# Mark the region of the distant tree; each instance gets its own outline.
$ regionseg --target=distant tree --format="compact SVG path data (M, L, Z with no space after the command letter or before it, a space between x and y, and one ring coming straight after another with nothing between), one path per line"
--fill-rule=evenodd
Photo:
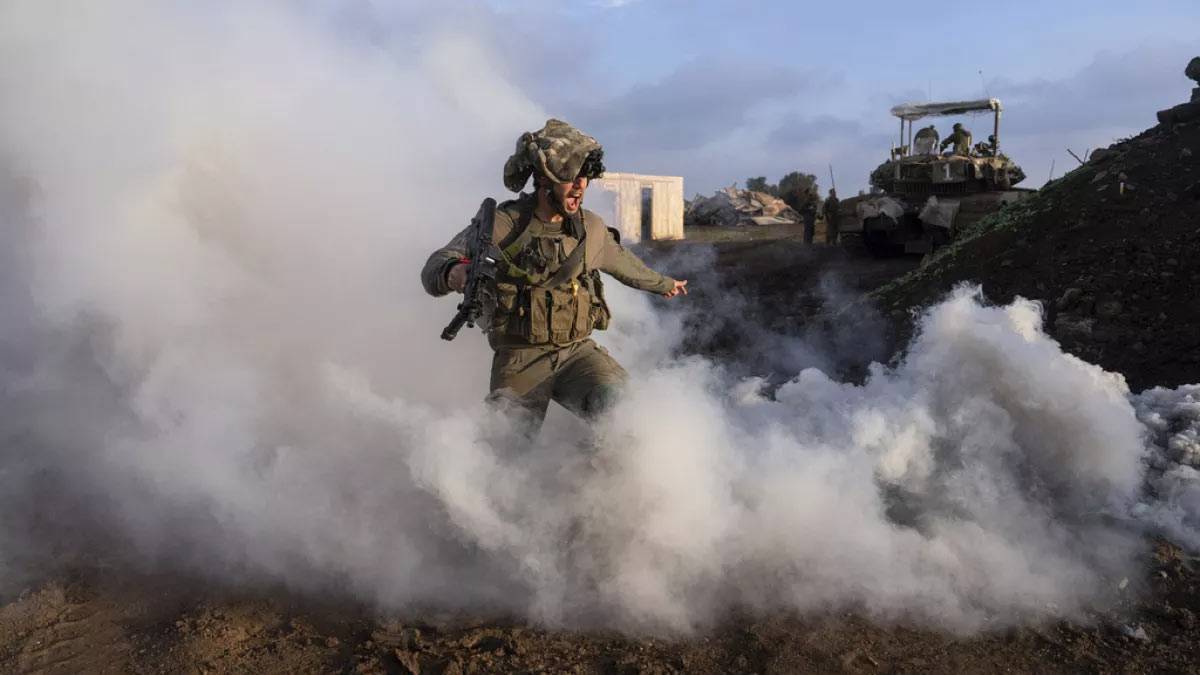
M781 178L778 187L778 196L794 209L800 211L804 205L810 203L819 209L820 201L816 176L812 174L807 174L797 171L792 171Z
M769 193L773 194L774 186L768 184L765 176L761 176L757 177L751 177L746 180L746 189L752 191Z
M806 174L798 171L794 171L787 174L780 179L778 186L778 196L782 196L797 192L818 191L819 188L816 176L812 174Z

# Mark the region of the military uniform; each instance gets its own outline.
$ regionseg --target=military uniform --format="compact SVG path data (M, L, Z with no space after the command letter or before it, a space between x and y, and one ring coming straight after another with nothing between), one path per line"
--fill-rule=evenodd
M913 153L927 155L934 154L940 137L935 127L932 124L917 131L914 140L914 146Z
M816 196L810 192L806 192L801 196L801 200L799 211L803 224L803 240L805 244L813 244L815 236L815 222L817 213Z
M838 223L840 204L835 191L831 189L828 196L824 202L822 209L827 229L827 243L832 245L837 243L839 234Z
M948 146L953 146L955 155L969 156L972 145L972 134L959 124L955 124L952 132L946 139L941 142L941 148L944 149Z
M620 244L615 234L596 213L581 208L577 216L558 223L541 221L535 214L536 197L524 193L518 199L501 203L496 209L493 240L502 253L495 288L495 307L487 327L488 340L494 350L489 399L501 404L511 404L528 415L528 421L536 430L552 399L580 416L593 417L608 407L628 374L603 348L589 338L593 330L606 328L611 317L599 272L607 273L625 285L648 292L667 293L675 287L675 280L652 270ZM440 297L451 291L446 279L450 268L462 260L472 231L470 226L430 256L421 273L422 284L429 294ZM506 166L506 184L515 185Z

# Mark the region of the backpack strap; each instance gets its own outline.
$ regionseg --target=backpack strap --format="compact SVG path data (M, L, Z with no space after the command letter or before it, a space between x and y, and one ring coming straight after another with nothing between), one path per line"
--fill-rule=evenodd
M533 238L529 227L533 214L536 200L530 195L521 197L518 203L519 207L518 217L511 231L496 244L500 254L500 258L506 273L511 277L527 284L536 283L536 279L531 273L515 264L514 260L519 253L529 242Z
M510 257L515 255L523 246L527 244L532 235L528 232L534 209L534 199L523 195L518 201L518 216L511 230L496 242L499 249Z
M580 212L585 224L583 239L577 243L575 247L551 277L541 285L551 288L562 285L579 277L585 270L585 263L588 240L586 225L586 220Z

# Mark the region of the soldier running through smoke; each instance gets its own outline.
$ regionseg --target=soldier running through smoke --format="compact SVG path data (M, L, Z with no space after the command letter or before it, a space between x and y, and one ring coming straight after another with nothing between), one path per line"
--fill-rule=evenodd
M519 194L532 174L534 191L498 205L495 210L493 240L499 253L490 322L486 326L489 342L495 352L491 372L489 400L513 413L531 436L539 429L551 400L590 420L610 408L627 377L626 371L590 337L593 330L605 330L611 317L599 272L605 272L627 286L671 298L687 292L685 280L676 280L654 271L620 244L618 235L594 212L581 208L588 183L604 173L602 146L594 139L560 120L550 119L540 131L523 133L503 170L504 184ZM465 289L468 265L465 255L473 226L468 226L444 247L432 253L420 274L425 291L436 297Z

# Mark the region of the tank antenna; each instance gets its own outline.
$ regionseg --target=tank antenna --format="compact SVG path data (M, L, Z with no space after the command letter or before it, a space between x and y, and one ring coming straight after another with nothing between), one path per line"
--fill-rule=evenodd
M978 72L981 82L981 87L986 98L990 99L990 93L988 90L982 69L979 69Z

